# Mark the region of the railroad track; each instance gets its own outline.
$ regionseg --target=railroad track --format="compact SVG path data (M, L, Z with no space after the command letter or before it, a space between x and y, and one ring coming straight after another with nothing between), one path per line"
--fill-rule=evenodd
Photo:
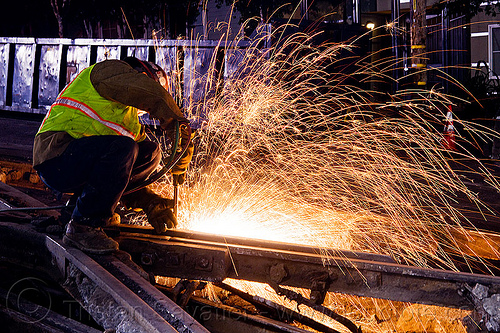
M93 319L99 326L125 332L136 330L143 332L234 332L235 326L264 327L264 332L308 332L287 324L291 317L319 331L332 332L336 331L271 302L254 298L222 283L227 278L266 283L278 293L326 313L330 310L321 305L327 292L331 292L415 303L428 304L474 310L483 315L485 321L497 322L483 310L485 302L498 302L495 306L500 307L500 277L488 275L415 267L398 264L385 255L311 247L301 245L213 235L183 230L170 230L163 235L154 235L152 228L127 225L106 229L107 233L119 242L121 251L111 256L89 256L76 249L63 245L59 236L40 232L26 216L20 216L15 223L4 217L0 223L0 262L21 266L42 274L65 290ZM243 313L239 310L190 296L192 291L203 286L207 281L240 295L271 316ZM18 309L18 316L32 316L31 321L42 323L49 319L56 328L69 321L57 317L50 308L42 308L36 314ZM184 283L183 291L155 287L152 276L177 278ZM309 300L302 298L286 287L298 287L312 290ZM350 320L331 312L330 316L343 323L353 332L357 329ZM211 321L222 321L229 324L225 330ZM49 220L54 217L54 211L47 211L42 218ZM174 295L173 299L184 298L180 306L165 295ZM9 195L23 197L22 193L12 190ZM7 289L6 303L13 298ZM32 206L34 199L24 198ZM187 311L189 307L199 310ZM1 185L5 194L6 185ZM75 322L74 327L83 324Z

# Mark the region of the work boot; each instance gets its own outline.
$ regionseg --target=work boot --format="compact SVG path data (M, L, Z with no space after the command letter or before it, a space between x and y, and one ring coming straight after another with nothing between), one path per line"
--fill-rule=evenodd
M106 235L104 231L100 228L89 227L89 226L78 224L75 221L71 220L66 227L66 232L63 238L63 243L77 248L87 253L96 254L108 254L118 250L118 243Z

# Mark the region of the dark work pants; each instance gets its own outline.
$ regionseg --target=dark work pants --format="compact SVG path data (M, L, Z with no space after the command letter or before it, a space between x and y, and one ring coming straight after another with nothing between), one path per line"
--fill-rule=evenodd
M156 169L161 159L161 151L156 143L149 141L136 142L128 137L111 135L113 136L93 136L77 139L71 142L62 155L44 162L35 168L48 186L62 193L74 193L78 196L72 217L76 222L95 227L103 226L106 220L113 215L115 209L122 195L127 188L133 188L142 182Z

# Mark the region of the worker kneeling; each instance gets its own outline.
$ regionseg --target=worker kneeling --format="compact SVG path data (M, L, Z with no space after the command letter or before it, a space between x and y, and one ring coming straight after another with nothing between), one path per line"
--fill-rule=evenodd
M172 212L173 200L165 199L146 187L124 196L128 189L139 187L157 167L161 159L161 151L157 143L145 140L144 126L139 123L138 110L145 110L153 118L158 119L162 128L166 130L170 129L176 121L189 124L167 90L167 79L163 70L153 63L130 57L123 60L106 60L83 70L58 96L43 121L34 141L33 161L34 167L48 186L63 193L75 193L76 204L62 241L66 244L75 246L86 252L99 254L108 253L118 249L118 243L106 235L102 229L111 219L120 199L126 206L143 209L147 215L149 223L160 233L176 226L177 222ZM193 150L191 146L173 168L172 173L183 176L191 159Z

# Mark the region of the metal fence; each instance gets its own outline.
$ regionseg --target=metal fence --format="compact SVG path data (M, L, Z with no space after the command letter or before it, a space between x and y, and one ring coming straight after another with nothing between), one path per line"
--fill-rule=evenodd
M45 39L0 37L0 110L45 114L61 89L83 69L97 62L107 59L120 59L132 55L144 60L152 61L160 65L171 79L171 89L178 103L185 107L202 99L207 92L203 83L213 79L208 76L218 74L217 80L223 80L224 76L216 73L229 74L237 69L238 59L233 56L229 58L226 51L232 49L242 53L249 44L244 42L225 44L215 41L160 40L91 39Z

